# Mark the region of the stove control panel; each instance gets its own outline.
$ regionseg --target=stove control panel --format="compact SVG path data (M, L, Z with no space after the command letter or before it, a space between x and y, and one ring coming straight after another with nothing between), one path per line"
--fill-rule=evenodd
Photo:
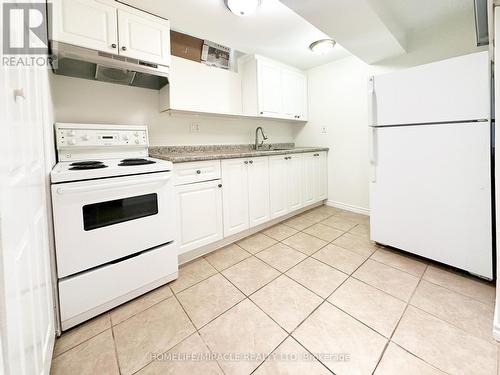
M89 148L126 147L148 147L148 136L146 127L126 127L103 125L99 128L99 125L87 126L82 125L81 127L74 125L66 127L56 124L56 131L57 149L80 148L80 147Z

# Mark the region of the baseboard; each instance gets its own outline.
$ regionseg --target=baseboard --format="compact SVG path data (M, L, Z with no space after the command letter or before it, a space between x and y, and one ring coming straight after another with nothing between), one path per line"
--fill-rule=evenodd
M326 205L342 209L356 213L367 215L370 215L370 209L352 205L339 202L330 200L326 201Z
M497 311L498 309L498 303L496 303L494 314L493 329L493 335L494 339L500 342L500 322L498 319L499 314L498 316L499 311Z

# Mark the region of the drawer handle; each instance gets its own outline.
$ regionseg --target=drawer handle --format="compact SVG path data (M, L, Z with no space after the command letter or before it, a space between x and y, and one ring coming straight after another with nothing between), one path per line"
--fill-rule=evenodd
M127 50L127 47L126 46L122 46L122 50L125 51Z
M252 164L253 164L253 160L250 160L249 163Z
M221 188L222 188L222 184L218 184L218 187Z
M248 164L248 161L244 161L244 164Z
M198 174L201 174L201 170L196 170L197 175Z
M116 43L112 43L111 46L111 48L115 49L116 47L117 49L117 44Z

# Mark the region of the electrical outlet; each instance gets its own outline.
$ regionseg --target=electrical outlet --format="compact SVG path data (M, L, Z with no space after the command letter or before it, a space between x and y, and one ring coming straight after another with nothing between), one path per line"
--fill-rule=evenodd
M190 126L190 132L199 132L200 130L200 128L199 123L191 123Z
M323 134L327 134L327 128L326 126L322 126L321 129L321 133Z

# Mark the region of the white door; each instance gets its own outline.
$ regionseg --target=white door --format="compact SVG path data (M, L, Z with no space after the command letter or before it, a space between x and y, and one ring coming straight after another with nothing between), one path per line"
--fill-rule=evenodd
M45 97L49 95L47 69L43 68L0 68L0 127L5 141L0 149L0 340L3 351L0 373L20 375L47 374L49 370L53 347L55 332L48 231L46 179L44 139L52 134L52 125L48 119L48 108L45 103ZM24 96L15 98L14 93L15 89L22 89Z
M302 183L303 199L304 205L309 205L315 203L318 195L318 187L317 160L316 153L306 153L302 155Z
M178 225L180 229L179 248L179 254L181 254L194 249L214 242L223 238L222 194L222 185L220 180L216 180L206 182L177 186L176 189L176 194L178 221Z
M283 98L283 114L287 117L292 118L297 118L298 112L298 102L297 81L297 73L286 69L282 69L282 88L283 92L282 96Z
M247 171L249 163L247 159L230 159L228 160L222 160L221 164L222 170L223 198L224 237L237 233L249 228L248 182L248 173Z
M490 149L490 123L472 123L393 127L379 128L375 130L372 180L371 185L371 236L372 240L459 268L487 278L492 278L492 239Z
M303 206L302 186L303 177L302 164L302 156L298 154L296 155L289 155L287 165L287 186L288 208L289 211L293 211L298 209Z
M53 0L52 35L52 40L112 53L118 53L117 11L115 7L93 0Z
M258 60L259 98L259 113L262 115L281 116L283 112L282 93L282 84L281 67L268 61Z
M307 79L305 75L297 71L290 70L283 68L282 73L283 101L283 112L286 117L299 120L307 120Z
M287 185L288 183L287 179L288 173L287 174L288 156L284 155L280 155L278 156L273 156L269 157L269 165L270 207L271 219L273 219L286 214L289 212L288 197L287 193L288 189Z
M134 10L126 11L122 9L118 9L118 18L119 40L120 55L156 63L168 66L170 65L170 30L169 21L141 12L139 13Z
M315 175L314 179L317 183L317 187L315 199L317 201L324 200L328 199L328 177L327 158L327 154L326 150L321 152L315 153Z
M307 79L306 75L297 72L296 77L296 91L297 120L308 120L308 94Z
M249 214L249 223L250 227L256 226L270 220L269 176L269 157L258 157L249 160L248 173L248 192Z
M490 64L488 51L484 51L407 69L374 77L374 87L372 99L373 111L372 121L375 126L437 122L466 121L490 118Z

